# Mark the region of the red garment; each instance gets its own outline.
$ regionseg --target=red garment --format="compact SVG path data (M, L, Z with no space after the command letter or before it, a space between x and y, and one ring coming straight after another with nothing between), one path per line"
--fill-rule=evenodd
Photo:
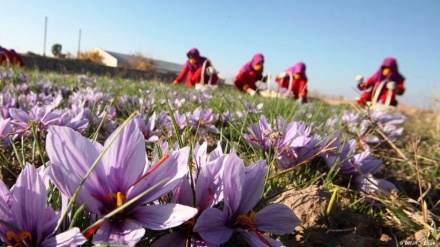
M252 70L248 71L240 71L238 75L237 75L235 79L234 84L239 90L246 92L247 89L250 88L254 90L257 90L256 82L262 79L262 76L257 73L256 71Z
M389 90L391 95L390 105L392 106L396 106L399 104L398 103L395 96L397 95L401 95L405 92L404 83L404 79L400 80L402 81L395 82L396 84L396 89L394 90L390 90L386 88L386 83L382 88L380 92L379 91L378 102L376 103L385 104L388 95ZM358 100L358 104L362 106L364 106L366 102L371 101L372 99L373 93L376 93L376 89L377 90L380 83L381 82L377 83L374 76L373 76L368 79L366 83L362 84L358 84L358 89L363 90L370 88L373 88L368 92L364 92L360 97Z
M7 64L7 61L9 61L10 65L15 65L20 67L24 67L25 66L24 62L19 54L14 51L13 49L9 50L0 46L0 65L5 64Z
M204 67L199 67L198 69L193 72L187 67L189 66L184 66L181 72L177 78L176 79L177 82L180 83L183 81L186 76L187 76L186 85L188 87L194 87L196 83L197 84L201 83L201 79L202 69ZM210 76L207 73L207 68L212 66L210 62L211 61L208 61L205 67L204 84L208 84ZM215 72L212 76L211 81L211 85L216 85L217 81L218 81L218 77L216 73Z
M307 102L307 94L308 92L306 87L307 85L307 79L303 79L302 78L298 79L293 79L292 84L291 92L293 93L295 99L302 98L303 98L304 102ZM283 78L277 77L275 79L277 83L281 89L288 89L289 87L290 78L291 77L287 76Z

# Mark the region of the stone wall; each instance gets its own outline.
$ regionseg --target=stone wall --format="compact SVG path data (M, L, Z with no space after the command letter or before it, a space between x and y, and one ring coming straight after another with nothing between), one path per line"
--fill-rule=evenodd
M113 77L118 77L143 80L152 80L166 82L172 82L178 75L174 72L170 72L146 71L111 67L70 59L58 59L54 58L23 54L20 54L27 68L32 69L37 69L40 71L51 71L61 73L69 73L80 74L95 75Z

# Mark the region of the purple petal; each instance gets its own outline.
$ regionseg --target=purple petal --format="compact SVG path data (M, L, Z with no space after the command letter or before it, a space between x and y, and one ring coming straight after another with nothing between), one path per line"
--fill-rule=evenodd
M219 210L215 208L208 208L202 213L198 219L196 224L193 230L194 232L198 232L203 239L209 242L216 244L220 244L224 243L228 241L232 235L234 229L227 227L228 220L225 216L225 214Z
M194 206L193 190L191 186L189 178L185 177L181 181L180 185L173 190L173 194L171 202L189 206Z
M37 226L40 225L44 215L47 199L47 191L46 186L34 167L27 165L17 178L17 181L11 191L14 201L13 207L11 207L11 212L15 219L15 223L17 227L31 231L32 230L37 230ZM32 210L28 210L30 205L32 206Z
M160 182L162 180L167 178L168 180L154 189L138 202L140 203L153 201L172 190L188 172L188 167L189 147L185 147L177 151L173 151L169 153L169 158L165 160L162 164L153 170L150 169L152 173L148 175L137 184L128 191L127 195L127 199L132 198Z
M293 212L290 208L285 205L281 204L272 204L267 206L255 214L257 221L255 225L258 229L262 231L266 231L278 235L288 234L293 232L295 227L301 225L301 221Z
M27 123L32 120L33 120L33 117L32 117L25 111L19 109L11 108L9 110L10 115L12 119L20 122L28 124Z
M270 124L267 121L264 115L261 115L260 118L259 123L261 131L262 130L267 130L272 131L271 128Z
M242 186L243 191L242 192L240 205L237 213L242 214L247 214L258 202L262 194L264 189L264 185L267 168L266 161L262 160L257 162L250 166L245 168L246 172L246 176L244 182Z
M80 232L79 228L75 227L73 228L68 230L44 241L42 242L40 246L51 247L61 247L61 246L65 247L70 246L72 247L79 246L85 243L86 241L85 237Z
M191 207L172 203L167 204L162 204L146 206L138 208L131 216L134 222L136 222L146 228L154 230L162 230L181 225L181 224L195 216L198 212L197 209Z
M120 131L120 127L114 131L106 141L104 145L104 148L110 145L107 151L104 155L102 159L106 172L108 181L112 181L112 186L111 191L123 191L136 181L141 176L146 163L145 141L141 133L132 119L131 121L127 123L122 131ZM114 139L113 143L109 143Z
M224 176L223 175L224 181L224 209L229 217L236 212L240 208L242 193L243 195L243 184L245 180L245 170L243 162L235 153L236 152L231 151L225 163Z
M196 200L197 206L200 210L204 210L205 208L214 206L222 200L224 195L223 190L223 164L227 157L223 156L218 159L209 162L200 172L197 181L195 191L196 189Z
M47 138L46 148L51 164L49 168L48 174L55 185L67 197L71 198L85 175L97 158L99 154L94 145L87 138L67 127L51 126L49 130ZM77 204L87 203L89 209L94 213L100 213L97 209L96 200L90 194L107 196L108 192L107 178L102 166L101 160L87 180L79 194Z
M113 224L109 221L105 221L103 225L99 228L94 237L92 243L95 245L105 244L116 245L128 245L133 246L143 237L145 233L145 229L141 226L133 221L126 220L122 222L124 223L119 223Z
M188 237L186 233L181 231L176 231L174 232L166 235L160 238L151 245L151 247L161 247L165 246L170 247L180 247L185 246L188 239Z
M271 246L276 247L280 247L285 246L284 244L269 237L261 233L259 237L255 232L249 232L243 231L239 233L241 234L240 235L250 246L255 247L267 247L268 245L261 240L260 237L264 238L270 245Z

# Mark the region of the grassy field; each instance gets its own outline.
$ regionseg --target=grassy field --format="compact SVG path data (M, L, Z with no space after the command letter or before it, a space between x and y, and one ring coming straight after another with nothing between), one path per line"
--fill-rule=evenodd
M190 171L195 167L196 151L205 142L208 154L220 147L224 154L236 153L246 166L266 159L267 167L262 195L253 209L257 211L276 201L289 206L302 222L294 231L281 237L267 232L265 234L281 241L287 246L356 246L351 244L378 246L413 245L411 241L433 246L439 241L440 191L440 119L435 112L413 111L376 112L370 109L360 109L349 102L330 105L324 99L312 98L308 104L301 105L292 100L245 95L231 88L199 92L180 86L173 87L162 83L82 75L66 75L23 70L9 71L1 66L2 77L0 106L3 120L11 118L11 130L2 132L2 145L0 149L1 178L7 188L11 188L27 162L36 168L44 169L51 160L47 149L49 125L69 125L80 119L76 130L83 136L102 144L118 126L138 115L151 128L144 134L146 152L150 161L155 159L162 145L167 142L170 147L190 147L191 155L187 162ZM66 230L76 226L84 234L105 217L97 219L86 209L72 203L71 213L60 223ZM147 230L137 246L149 246L166 234L179 231L177 226L159 231ZM58 187L50 183L47 203L57 210L61 209L61 197ZM247 246L243 239L235 234L223 246ZM29 118L27 123L17 119L25 113L11 114L10 109L24 110ZM173 200L172 192L162 197L154 204L164 204ZM294 135L295 141L290 140L284 147L280 143L288 135ZM6 246L5 233L0 228L0 239ZM51 115L69 119L48 121ZM252 134L252 125L262 132L258 134ZM367 168L372 164L381 164L380 169ZM179 123L176 112L184 116ZM39 107L47 106L43 115ZM368 176L364 169L374 171ZM270 127L263 128L264 120ZM224 208L220 202L215 208ZM83 246L92 246L90 240ZM209 115L212 110L212 118L204 117ZM106 221L115 221L114 216ZM363 162L361 156L368 156Z

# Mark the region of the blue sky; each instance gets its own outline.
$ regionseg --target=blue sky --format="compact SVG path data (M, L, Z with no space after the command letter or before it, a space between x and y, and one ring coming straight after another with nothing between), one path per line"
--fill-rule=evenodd
M396 57L401 74L405 76L407 92L397 99L403 104L427 108L431 107L432 98L440 93L440 1L432 0L415 1L411 0L364 1L350 0L326 1L309 0L289 1L235 1L231 0L213 1L178 0L150 1L91 1L7 0L2 2L0 20L0 45L23 53L29 51L43 55L45 17L48 17L46 49L46 55L51 55L51 46L56 43L62 44L62 52L76 54L78 50L79 32L81 28L81 39L80 50L84 52L99 47L111 51L130 54L139 52L148 57L184 64L186 51L197 46L202 56L208 57L221 74L232 80L243 64L250 60L255 53L262 53L265 57L265 71L275 75L300 61L307 65L308 85L309 91L352 99L358 96L354 79L359 73L369 78L379 67L385 57Z

